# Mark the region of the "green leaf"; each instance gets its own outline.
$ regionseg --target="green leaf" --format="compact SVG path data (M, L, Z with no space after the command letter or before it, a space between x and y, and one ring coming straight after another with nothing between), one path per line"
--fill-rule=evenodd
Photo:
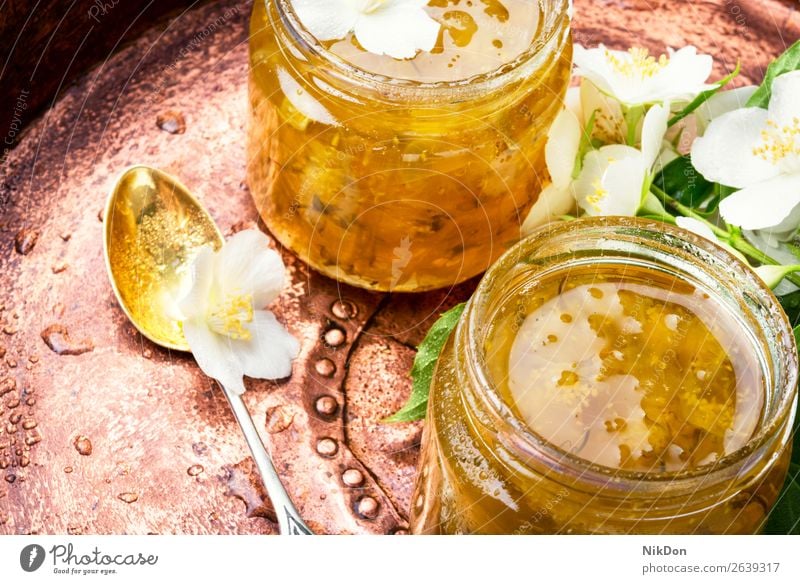
M739 75L741 68L740 62L737 62L735 70L718 82L714 88L705 91L700 94L682 110L674 115L668 122L668 127L671 127L692 113L717 93Z
M770 514L764 531L768 534L777 534L800 535L800 416L796 416L794 429L791 461L786 481L777 501ZM796 312L800 303L799 297L800 291L781 298L781 302L786 309L786 303L792 302L791 311ZM796 326L793 330L795 338L800 344L800 326ZM791 301L787 300L791 296Z
M800 465L792 463L789 468L787 480L781 493L767 520L764 532L771 535L800 535Z
M788 317L790 322L793 327L800 325L800 291L796 291L791 293L784 295L779 298L780 303ZM796 339L799 330L796 327L795 331Z
M693 166L690 157L686 155L675 159L664 167L661 171L656 174L653 184L682 204L690 207L697 208L714 194L714 185L705 179Z
M393 423L415 421L425 417L430 388L435 367L444 345L457 324L466 306L465 302L461 303L444 313L433 325L420 345L417 352L411 372L413 382L411 396L401 410L383 421Z
M775 79L780 75L800 69L800 41L797 41L790 47L768 67L765 77L761 85L748 101L746 107L759 107L767 109L772 95L772 85Z

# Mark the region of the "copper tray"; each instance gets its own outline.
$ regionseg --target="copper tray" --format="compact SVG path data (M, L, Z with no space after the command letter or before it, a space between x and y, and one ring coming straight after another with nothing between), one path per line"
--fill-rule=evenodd
M67 2L53 1L34 35L23 26L29 13L14 1L0 20L3 44L16 40L5 70L4 116L16 107L25 75L41 49L46 57L35 91L28 92L28 115L40 104L53 106L32 120L18 146L5 154L0 174L0 468L0 533L276 533L274 517L224 397L187 356L162 350L141 337L124 319L107 282L102 259L100 209L115 176L128 165L144 162L179 176L204 202L227 234L258 222L244 181L248 15L251 3L227 0L185 9L168 20L151 13L147 30L65 88L62 82L81 39L74 26L91 26L97 47L114 47L117 38L97 37L98 29L115 35L143 24L132 9L109 10L96 25L86 20L92 3L81 2L84 12L66 10ZM293 281L275 305L276 313L303 342L293 378L283 383L251 381L245 398L292 496L311 527L319 533L404 533L422 424L385 425L379 421L402 405L410 389L408 374L416 346L439 313L469 296L475 281L454 289L415 296L374 294L344 286L310 271L289 253L284 253ZM768 62L800 35L800 19L793 1L576 0L576 42L624 47L639 42L656 51L689 43L715 55L718 76L742 61L741 83L759 81Z

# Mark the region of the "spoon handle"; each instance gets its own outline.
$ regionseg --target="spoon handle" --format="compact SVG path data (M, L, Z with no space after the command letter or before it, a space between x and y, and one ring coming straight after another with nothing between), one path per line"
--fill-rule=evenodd
M229 390L220 384L230 404L235 417L240 426L265 486L276 513L280 531L282 535L309 535L313 534L303 521L288 495L280 479L268 453L259 436L251 416L244 403L241 396Z

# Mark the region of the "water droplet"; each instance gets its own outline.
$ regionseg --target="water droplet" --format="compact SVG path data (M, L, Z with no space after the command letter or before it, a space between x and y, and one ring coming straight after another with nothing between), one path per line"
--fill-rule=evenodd
M347 300L339 299L332 304L331 309L332 312L335 317L342 320L348 320L355 317L358 312L357 306L353 303Z
M8 324L3 328L3 332L8 335L10 336L14 335L18 332L17 328L10 324Z
M131 492L123 492L118 495L118 499L128 504L136 502L139 498L138 494Z
M342 479L345 485L349 487L357 487L363 484L364 480L364 476L362 472L357 469L352 468L347 470L342 474Z
M0 397L1 397L15 390L17 385L15 379L11 378L7 378L0 381Z
M41 337L50 349L58 355L80 355L92 351L94 347L90 340L85 340L78 342L72 340L67 330L63 325L55 324L48 327L41 332Z
M26 419L22 424L22 428L26 430L30 430L36 428L37 424L36 420L30 419Z
M19 466L23 468L27 467L30 463L30 459L27 455L22 455L19 462Z
M18 414L13 414L9 417L9 421L13 424L17 424L21 419L21 414L17 413Z
M338 409L338 404L335 398L331 396L322 396L317 399L315 405L315 409L319 414L324 415L330 416L336 413Z
M29 434L25 439L25 445L31 446L41 442L42 438L37 429L33 429L35 430Z
M31 397L27 399L25 403L29 406L34 406L36 402L36 399L32 397Z
M334 456L338 451L338 443L334 439L330 438L321 438L317 443L316 450L321 456L330 458Z
M17 431L17 426L13 424L9 423L6 427L6 433L11 434L15 434Z
M63 232L58 236L65 242L69 241L71 239L72 235L72 233L68 232Z
M93 448L92 444L89 438L80 434L73 442L73 445L80 455L84 456L88 456L92 454Z
M274 522L277 518L275 512L263 486L262 480L251 459L246 459L232 466L224 466L223 470L225 474L222 478L226 481L228 489L226 495L235 497L244 503L247 517L262 517Z
M327 345L331 347L338 347L344 344L346 340L346 336L343 330L335 327L328 330L324 335L324 340Z
M145 348L144 350L143 348L142 356L146 359L151 359L153 354L151 350L149 348Z
M55 316L59 317L63 316L66 306L62 303L56 303L52 308L52 312Z
M13 484L16 480L17 477L13 474L10 473L5 476L6 483L7 481L9 484Z
M67 270L68 268L68 264L64 262L62 262L52 266L51 269L54 274L58 274L63 272Z
M156 121L157 126L162 130L171 134L183 134L186 129L186 124L185 119L181 112L174 110L168 110L158 115Z
M13 369L17 367L17 361L14 359L10 357L6 358L6 363L9 368Z
M266 414L266 422L265 426L268 432L273 434L282 432L292 425L294 414L287 409L281 406L276 406L267 409Z
M26 228L24 228L18 232L15 237L15 248L18 253L22 255L27 255L34 249L39 237L39 232Z
M64 473L69 474L73 472L73 467L69 466L67 466L63 468Z
M197 464L190 466L187 470L187 474L190 476L194 477L199 475L205 471L203 470L205 470L203 466L198 464Z
M28 357L28 361L31 363L37 363L39 360L39 356L34 354L35 355L31 355Z
M20 400L17 398L13 398L8 401L5 404L7 408L12 409L17 408L20 404Z
M336 366L331 359L323 358L318 360L315 364L315 369L317 373L321 376L326 377L331 377L335 374L336 370Z
M365 496L358 501L356 509L358 515L365 519L373 519L377 516L379 508L379 504L377 500L370 496Z

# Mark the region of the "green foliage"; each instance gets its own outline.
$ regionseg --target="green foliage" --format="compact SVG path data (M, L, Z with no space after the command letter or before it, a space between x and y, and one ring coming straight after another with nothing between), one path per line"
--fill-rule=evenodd
M748 101L746 105L749 107L760 107L765 109L768 107L772 93L772 85L775 79L780 75L800 69L800 41L797 41L769 66L764 79L761 85Z
M686 206L697 208L714 195L714 184L709 182L692 165L691 159L688 155L677 158L665 166L655 177L653 184L661 190L670 194L673 199Z
M431 383L435 367L444 345L457 324L467 304L461 303L444 313L434 324L418 348L411 372L413 383L411 396L402 409L384 421L388 422L407 422L419 420L425 417Z

